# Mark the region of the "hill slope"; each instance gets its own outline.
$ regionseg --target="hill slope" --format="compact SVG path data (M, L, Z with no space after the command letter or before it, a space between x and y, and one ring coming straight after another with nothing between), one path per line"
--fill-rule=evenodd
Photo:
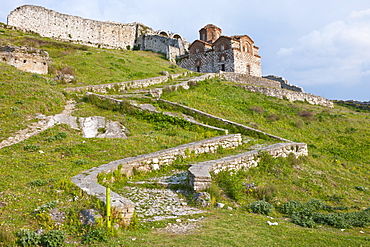
M70 178L87 169L118 159L147 153L214 136L219 133L195 128L186 128L158 121L147 121L127 112L118 112L100 108L84 101L81 95L64 94L63 88L67 87L129 80L157 76L164 70L174 73L184 70L170 64L159 55L151 52L104 50L55 41L1 27L0 44L29 45L47 50L55 63L51 67L50 74L43 77L19 71L12 67L1 63L0 94L0 142L35 120L35 113L50 115L61 112L67 99L74 98L77 102L77 109L73 115L81 117L98 115L121 122L130 132L129 139L83 139L79 132L65 125L59 125L16 145L0 149L0 192L0 243L12 246L16 238L13 234L21 228L49 230L53 229L66 230L70 238L68 242L72 246L78 246L84 234L92 230L78 223L80 209L99 207L99 203L85 195L71 184ZM276 206L290 200L308 201L313 198L320 199L329 205L346 207L348 211L358 210L369 206L370 184L369 177L370 113L340 106L330 109L300 102L293 103L245 91L232 83L213 79L199 84L191 89L163 93L163 98L199 109L230 120L251 126L294 141L305 142L309 145L309 157L298 160L267 160L265 165L256 168L236 179L235 184L245 182L272 189L271 201ZM296 246L298 241L304 246L316 245L319 238L321 246L359 246L368 244L369 226L344 231L324 226L320 228L310 229L297 226L284 219L284 215L274 212L275 220L247 212L246 205L258 199L255 194L249 194L239 188L242 197L233 200L222 194L219 199L236 210L231 211L224 209L210 209L205 213L206 219L200 223L205 226L191 235L176 235L154 232L152 228L165 227L167 223L176 224L176 220L141 224L138 230L120 231L100 246L136 246L141 243L161 246L218 246L273 245ZM71 84L58 84L51 80L60 71L69 71L75 75L76 81ZM66 221L57 223L51 219L49 211L52 207L64 213ZM266 220L277 221L280 225L271 229ZM197 162L200 158L196 158L183 163ZM56 140L57 135L65 137Z

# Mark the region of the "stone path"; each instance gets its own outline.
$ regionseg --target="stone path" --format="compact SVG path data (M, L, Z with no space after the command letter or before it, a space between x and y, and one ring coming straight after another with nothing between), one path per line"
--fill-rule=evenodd
M130 199L135 205L135 209L138 217L143 221L156 221L168 219L172 219L179 218L179 216L190 215L204 213L205 211L192 207L188 206L185 198L180 198L178 194L168 189L152 189L133 187L124 187L119 193L123 196Z
M180 194L187 194L188 192L180 189L176 191L164 188L170 185L186 184L187 172L173 171L170 174L172 175L152 178L146 181L132 182L132 184L140 185L145 183L150 184L155 183L164 186L163 189L153 189L137 187L125 187L118 191L117 192L123 196L130 199L135 205L135 209L138 217L143 221L156 221L168 219L175 219L185 215L190 215L203 213L206 212L197 208L188 206L186 197Z
M4 147L10 146L16 144L25 140L45 130L54 126L56 122L54 118L55 116L63 114L64 115L70 115L73 111L75 107L75 102L73 101L67 101L65 107L65 108L61 114L58 114L54 116L47 116L40 114L39 114L35 117L40 120L39 121L31 124L25 129L21 130L14 136L12 136L4 140L0 143L0 149Z

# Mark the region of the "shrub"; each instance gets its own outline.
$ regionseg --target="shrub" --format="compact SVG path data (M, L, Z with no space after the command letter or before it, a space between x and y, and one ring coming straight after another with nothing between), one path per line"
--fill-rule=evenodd
M311 119L314 114L312 112L308 111L304 111L306 110L300 112L299 111L298 116L303 117L307 119Z
M326 207L325 203L320 200L316 199L311 199L310 201L304 204L303 205L304 210L314 211L321 210L325 209Z
M217 174L216 179L219 185L231 199L238 201L242 200L245 196L245 186L244 186L242 178L240 177L240 173L237 173L233 174L229 171L222 171Z
M32 181L28 184L31 186L43 186L49 183L48 182L47 180L37 179Z
M87 244L95 242L106 242L108 238L108 235L106 230L102 228L99 228L93 227L89 229L85 235L84 235L82 240L83 244Z
M64 245L64 243L66 239L66 234L64 231L56 230L52 230L46 233L41 236L41 242L42 246L49 247L56 247Z
M258 113L263 113L264 111L264 109L262 107L258 106L252 106L251 105L250 110L255 112Z
M300 207L302 207L302 203L301 203L298 201L293 200L288 202L287 202L283 204L280 208L280 212L287 215L291 215L296 212L297 212Z
M258 200L263 200L269 202L272 200L276 193L276 189L277 190L275 186L262 186L264 187L259 187L255 188L254 193L255 195Z
M265 201L255 201L249 205L249 207L253 213L261 214L266 215L268 215L273 211L274 207L269 203Z
M16 237L18 238L17 243L18 245L23 246L37 246L40 242L40 235L37 234L37 233L27 229L21 229L20 231L16 233Z
M313 213L308 211L309 212L304 211L300 211L295 213L292 215L291 221L296 224L305 227L312 228L316 226L316 224L313 217Z
M27 144L29 145L24 146L24 150L27 151L31 152L35 152L39 150L40 150L40 146L32 144Z

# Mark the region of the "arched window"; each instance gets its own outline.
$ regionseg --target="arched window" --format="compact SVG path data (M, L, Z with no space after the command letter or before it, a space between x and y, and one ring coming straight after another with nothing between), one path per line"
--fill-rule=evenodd
M226 59L226 55L224 54L220 56L219 62L224 62Z
M250 65L247 65L247 74L250 75L251 73L251 69Z

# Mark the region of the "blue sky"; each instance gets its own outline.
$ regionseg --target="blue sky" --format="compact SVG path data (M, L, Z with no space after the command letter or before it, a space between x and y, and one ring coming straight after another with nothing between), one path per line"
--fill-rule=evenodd
M263 75L273 74L286 78L289 82L303 87L305 91L331 99L351 99L365 101L370 101L370 0L257 0L189 0L185 1L167 0L142 0L138 1L126 0L20 0L0 0L0 22L6 23L6 17L10 11L19 6L26 4L38 5L63 13L104 21L110 20L124 23L135 22L140 22L157 30L165 30L179 33L190 42L198 38L198 30L207 24L212 23L222 28L224 35L235 35L248 34L260 49Z

